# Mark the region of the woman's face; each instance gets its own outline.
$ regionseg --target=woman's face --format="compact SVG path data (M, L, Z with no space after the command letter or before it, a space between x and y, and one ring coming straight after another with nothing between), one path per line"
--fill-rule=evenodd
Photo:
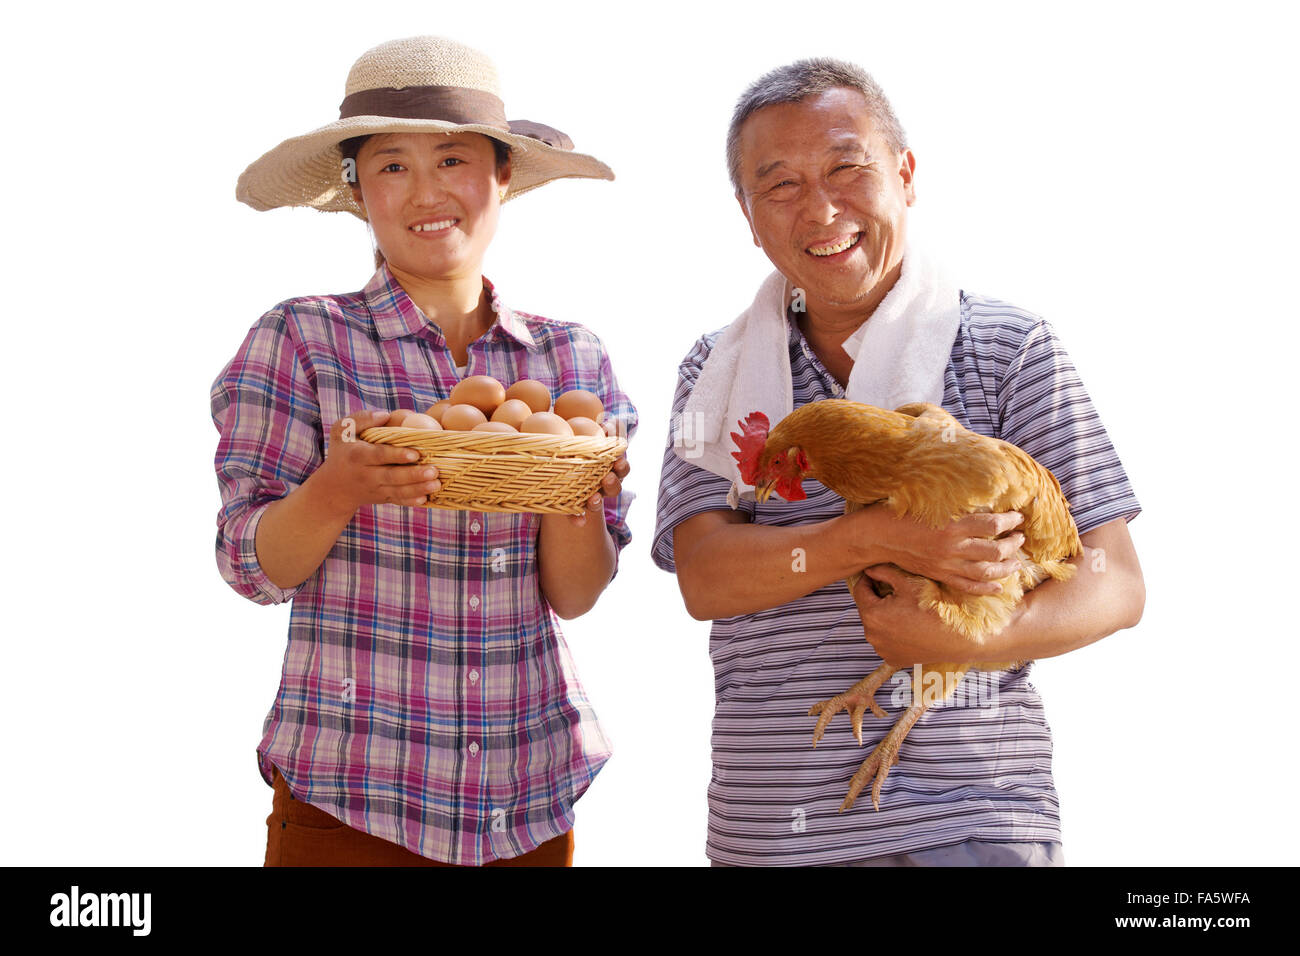
M357 183L352 187L354 196L366 215L380 249L394 273L429 279L478 278L481 274L481 263L497 226L500 204L498 191L509 182L509 168L498 181L494 146L488 137L475 133L393 133L373 135L363 144L356 158Z

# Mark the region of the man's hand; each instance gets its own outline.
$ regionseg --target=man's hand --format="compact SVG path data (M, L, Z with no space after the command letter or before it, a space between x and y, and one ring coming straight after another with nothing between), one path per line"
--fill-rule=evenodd
M332 424L326 459L312 477L327 502L340 513L352 514L363 505L388 503L412 506L423 504L427 496L442 490L435 466L419 466L419 453L412 449L371 443L359 440L344 440L345 423L351 420L353 425L349 432L358 435L368 428L383 425L389 416L386 412L360 410Z
M920 579L908 575L889 565L878 565L866 569L852 593L859 612L868 641L887 664L903 669L917 663L962 662L974 660L979 647L946 626L935 611L920 608ZM873 580L889 585L893 593L885 597L877 596L871 584Z
M1024 541L1023 533L1010 533L1023 522L1023 516L1016 512L965 515L936 530L910 517L897 517L883 505L876 505L866 510L878 510L888 521L877 521L877 543L885 552L889 562L907 571L972 594L995 594L1002 589L996 581L1014 574L1020 567L1015 555Z
M1080 536L1085 551L1071 560L1077 571L1068 581L1046 580L1025 594L1006 628L977 645L947 628L936 613L919 608L919 582L889 566L869 566L853 594L869 642L886 662L897 667L919 663L1035 660L1068 653L1120 630L1135 626L1141 618L1145 600L1145 587L1140 565L1124 518L1117 518ZM882 599L873 592L868 577L888 585L894 593Z

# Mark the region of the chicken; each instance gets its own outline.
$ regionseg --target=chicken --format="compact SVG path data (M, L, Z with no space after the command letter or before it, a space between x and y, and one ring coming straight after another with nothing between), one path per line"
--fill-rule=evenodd
M968 431L941 407L926 403L907 404L892 412L856 402L831 398L801 406L770 430L767 416L755 411L730 435L740 450L734 453L743 481L754 486L759 501L766 501L773 491L790 502L806 498L800 480L811 477L845 499L847 513L882 501L896 516L910 516L936 529L967 513L1017 511L1023 515L1019 572L1001 581L1001 593L976 596L921 578L921 607L936 612L945 624L971 642L970 661L923 663L924 676L913 684L927 692L919 694L854 776L840 811L850 809L868 780L872 780L872 805L879 811L881 789L908 732L930 705L949 698L967 670L1019 669L1024 661L979 661L978 651L985 638L1004 629L1025 592L1048 578L1068 581L1076 568L1069 562L1083 547L1056 478L1016 446ZM847 710L859 745L864 710L887 719L873 695L898 669L885 663L844 694L813 705L808 714L819 716L813 738L814 748L839 710ZM845 581L851 590L859 582L860 571Z

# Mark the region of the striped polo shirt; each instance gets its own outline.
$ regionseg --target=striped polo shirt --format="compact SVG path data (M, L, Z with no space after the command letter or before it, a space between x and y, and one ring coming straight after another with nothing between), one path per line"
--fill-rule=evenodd
M521 855L572 828L575 804L611 752L588 701L556 618L540 589L536 542L542 516L370 505L359 508L317 570L298 586L283 590L268 579L256 558L256 530L268 505L301 485L323 462L331 424L357 409L423 409L448 395L459 379L444 333L415 305L384 263L360 293L289 299L262 316L212 386L211 409L220 438L214 460L223 503L217 518L216 558L221 574L236 592L261 605L293 601L281 680L257 749L259 769L269 787L276 766L294 795L349 825L436 861L473 865ZM634 433L637 413L620 388L601 340L584 326L509 310L485 279L496 319L468 348L467 372L508 382L537 378L553 393L588 388ZM626 514L633 495L627 490L604 503L606 525L620 551L630 539Z
M1019 671L969 672L952 699L927 711L910 731L882 791L880 812L874 812L868 794L842 815L838 810L854 772L911 702L910 671L902 671L876 693L890 720L864 717L864 745L859 748L842 713L813 750L810 705L843 692L883 663L864 638L860 617L844 583L836 582L780 607L714 621L709 645L716 678L707 852L714 861L739 865L814 865L850 862L976 840L1060 842L1058 803L1051 772L1052 743L1041 700L1029 680L1032 663ZM968 429L1016 444L1057 475L1081 534L1117 518L1131 519L1141 511L1123 467L1068 356L1048 322L1007 303L962 292L960 326L944 376L943 407ZM652 556L661 569L675 572L672 531L679 522L707 510L726 510L730 482L674 455L671 432L663 463ZM843 500L814 480L805 479L806 501L740 502L753 523L796 526L842 515ZM786 315L795 407L845 393L822 365L790 316ZM672 415L679 417L720 331L702 336L681 365Z

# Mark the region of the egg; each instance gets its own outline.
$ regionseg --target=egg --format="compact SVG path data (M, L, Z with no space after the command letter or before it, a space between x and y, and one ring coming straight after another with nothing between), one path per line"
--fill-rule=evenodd
M513 399L507 398L491 416L491 421L509 424L514 430L518 430L519 426L535 411L527 403L519 399Z
M499 381L490 376L479 375L466 378L459 382L452 390L449 399L452 404L468 404L474 406L489 417L505 399L505 389Z
M575 417L584 417L595 421L599 420L604 410L600 398L590 391L583 389L573 389L562 394L555 400L553 412L566 420Z
M414 411L406 409L398 409L389 414L386 424L389 427L400 427L407 416L414 414Z
M476 425L487 421L486 415L478 408L470 404L452 404L444 411L441 424L444 429L458 431L470 431Z
M561 436L573 436L573 430L566 421L557 415L549 412L537 412L528 417L522 424L520 428L520 433L547 434Z
M406 415L402 422L402 427L439 431L443 430L441 425L437 420L430 416L423 414L411 412Z
M505 399L516 399L525 402L533 412L549 411L551 407L551 394L544 384L536 380L530 379L524 379L513 384L505 392Z
M425 414L441 422L442 415L451 404L450 399L441 399L425 410Z
M518 434L518 429L506 422L502 421L493 420L480 423L474 426L470 431L481 432L496 432L514 434Z
M601 424L607 437L620 437L625 439L628 437L627 426L627 420L621 416L617 417L606 415Z
M575 436L606 437L605 431L600 424L589 418L581 416L576 416L567 420Z

